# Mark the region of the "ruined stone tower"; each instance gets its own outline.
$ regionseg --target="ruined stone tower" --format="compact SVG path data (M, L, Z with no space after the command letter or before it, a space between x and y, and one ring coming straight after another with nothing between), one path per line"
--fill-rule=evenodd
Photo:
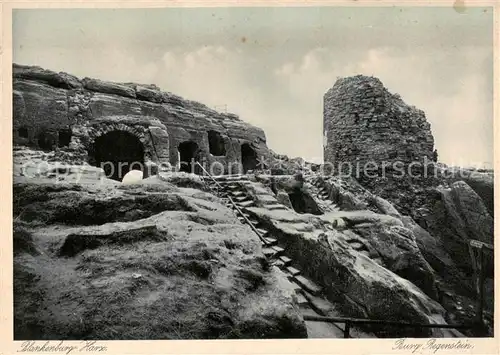
M397 94L390 93L377 78L358 75L351 77L338 79L334 85L324 96L324 123L323 127L325 139L324 148L324 160L331 163L348 162L361 165L369 161L373 161L377 163L386 162L390 164L400 161L405 164L417 161L423 162L426 156L429 162L435 160L434 149L434 140L430 129L430 125L426 120L424 112L412 106L408 106Z

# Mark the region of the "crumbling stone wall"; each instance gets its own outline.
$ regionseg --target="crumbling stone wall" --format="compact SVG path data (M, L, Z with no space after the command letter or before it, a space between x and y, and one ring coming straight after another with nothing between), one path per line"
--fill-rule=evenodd
M259 157L272 156L266 144L264 131L241 120L236 115L228 113L220 113L200 103L184 99L168 92L161 91L157 86L132 83L117 83L88 78L81 79L66 73L58 73L38 67L13 64L13 132L14 144L32 146L49 150L61 148L61 143L66 141L69 131L71 138L66 148L76 151L89 152L89 145L92 141L96 123L99 122L97 132L128 127L138 135L144 145L145 159L156 163L170 163L173 167L178 164L178 145L189 140L198 146L201 161L208 166L215 162L220 162L228 173L228 164L241 163L241 145L248 142ZM224 141L225 156L214 156L210 153L208 131L218 132ZM121 125L115 124L118 119Z
M414 161L423 161L426 156L429 162L435 160L434 141L429 124L423 111L408 105L396 94L390 93L378 78L358 75L351 77L338 79L334 85L324 96L324 134L325 138L324 151L324 161L332 163L336 166L340 162L358 163L362 166L369 161L380 163L384 161L390 164L400 161L406 165Z

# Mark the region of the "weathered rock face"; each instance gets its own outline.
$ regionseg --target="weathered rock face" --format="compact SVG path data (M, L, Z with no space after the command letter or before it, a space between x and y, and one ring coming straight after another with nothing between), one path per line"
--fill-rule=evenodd
M186 170L192 168L188 165L193 160L208 166L217 161L218 171L211 171L216 174L237 170L240 163L247 168L256 168L256 157L267 157L269 153L264 132L260 129L240 120L236 115L217 112L202 104L187 100L167 92L161 92L157 86L128 83L115 83L86 78L81 80L66 73L57 73L37 67L14 65L13 78L13 100L14 110L13 129L14 143L41 148L45 150L68 149L81 152L82 158L95 165L102 163L101 157L110 145L119 145L122 152L132 145L137 145L141 158L138 163L152 162L169 167L181 165ZM116 157L130 164L135 152L129 152L127 157ZM125 132L119 140L112 133L117 131ZM102 144L100 150L96 146L100 138ZM216 151L211 147L223 147Z
M412 231L406 228L390 202L381 203L388 214L381 214L366 210L352 211L336 211L317 215L309 213L297 213L291 206L278 208L272 189L266 186L266 180L259 176L255 181L246 183L241 187L252 197L255 207L247 208L249 212L278 239L279 245L283 247L295 266L317 283L327 289L326 295L331 301L336 303L344 316L355 316L382 319L396 319L401 316L397 312L407 313L408 319L428 320L428 310L412 307L412 301L404 303L396 310L387 311L383 297L408 298L407 291L418 293L419 302L434 304L437 297L434 272L421 254ZM378 294L371 294L370 304L359 295L359 289L373 287L380 287ZM356 259L365 260L362 267L370 270L358 273L356 263L350 263ZM278 185L277 197L285 193L287 184ZM295 180L291 176L281 176L282 181ZM395 286L400 278L407 279L399 286ZM379 278L384 281L373 281ZM390 216L390 212L398 217Z
M263 207L252 207L247 210L269 227L285 249L297 268L325 289L322 290L329 300L335 303L343 316L428 323L441 322L446 312L438 303L423 292L433 293L434 282L432 272L419 253L412 236L402 236L402 233L412 234L402 226L400 221L392 217L380 215L367 211L347 212L321 216L299 215L289 210L270 210ZM412 336L443 336L439 330L427 332L411 329L391 329L391 335ZM346 221L345 229L323 229L335 219ZM359 234L359 229L365 230Z
M442 188L437 191L436 199L432 205L431 209L420 221L430 233L439 237L445 249L454 260L457 265L463 269L471 271L472 267L468 247L469 240L478 240L490 244L494 244L493 237L493 218L489 213L481 198L472 188L462 181L454 182L449 189Z
M430 124L426 121L424 112L404 103L400 97L389 92L377 78L358 75L357 76L339 79L334 85L324 96L324 134L326 141L324 148L324 156L325 162L335 163L342 162L349 162L354 166L358 161L362 165L369 161L393 163L397 161L408 163L415 161L422 161L426 156L429 162L434 160L434 140L430 130Z
M16 340L67 339L202 339L233 338L307 338L306 328L294 299L294 290L283 272L267 263L259 240L248 226L241 224L231 210L227 208L213 195L191 188L179 188L155 176L133 185L74 184L17 179L14 185L15 202L14 265L14 336Z

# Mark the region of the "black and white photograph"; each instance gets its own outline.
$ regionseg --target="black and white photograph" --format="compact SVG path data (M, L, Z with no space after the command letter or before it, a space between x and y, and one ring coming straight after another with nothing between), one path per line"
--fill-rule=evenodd
M12 333L19 352L61 352L68 341L152 340L393 339L392 350L407 352L441 350L472 354L474 338L494 338L494 98L495 4L454 1L440 6L397 3L381 6L353 1L326 5L183 6L179 3L152 7L64 7L12 8L12 58L4 62L11 79L11 117L4 116L11 137L4 139L12 164L8 171L12 184L12 236L12 249L4 253L12 256Z

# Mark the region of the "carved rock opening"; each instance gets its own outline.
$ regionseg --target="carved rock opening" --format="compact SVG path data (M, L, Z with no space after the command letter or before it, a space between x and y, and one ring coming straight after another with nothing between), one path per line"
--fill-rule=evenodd
M220 133L216 131L210 130L208 133L209 149L210 153L214 156L225 156L226 154L225 142Z
M191 141L187 141L180 143L178 148L180 159L180 171L190 173L194 173L200 175L202 174L201 170L196 163L200 161L200 151L199 147L195 142Z
M24 126L18 129L18 136L22 138L29 138L29 135L28 128Z
M134 135L125 131L112 131L96 138L94 145L94 165L103 168L107 177L116 180L121 181L124 176L131 170L139 170L144 171L144 147L138 138Z
M65 147L69 145L71 141L72 133L71 129L62 129L58 131L58 146L61 147Z
M38 147L43 150L46 151L52 150L54 145L54 142L51 136L48 132L44 131L42 132L41 132L37 135L37 139Z
M297 189L292 192L288 194L291 203L293 208L297 213L304 214L308 213L310 214L319 215L323 214L323 213L315 202L313 198L308 194L299 189Z
M243 168L243 172L246 173L247 171L256 169L258 164L257 154L253 148L248 143L244 143L241 147L242 164Z

